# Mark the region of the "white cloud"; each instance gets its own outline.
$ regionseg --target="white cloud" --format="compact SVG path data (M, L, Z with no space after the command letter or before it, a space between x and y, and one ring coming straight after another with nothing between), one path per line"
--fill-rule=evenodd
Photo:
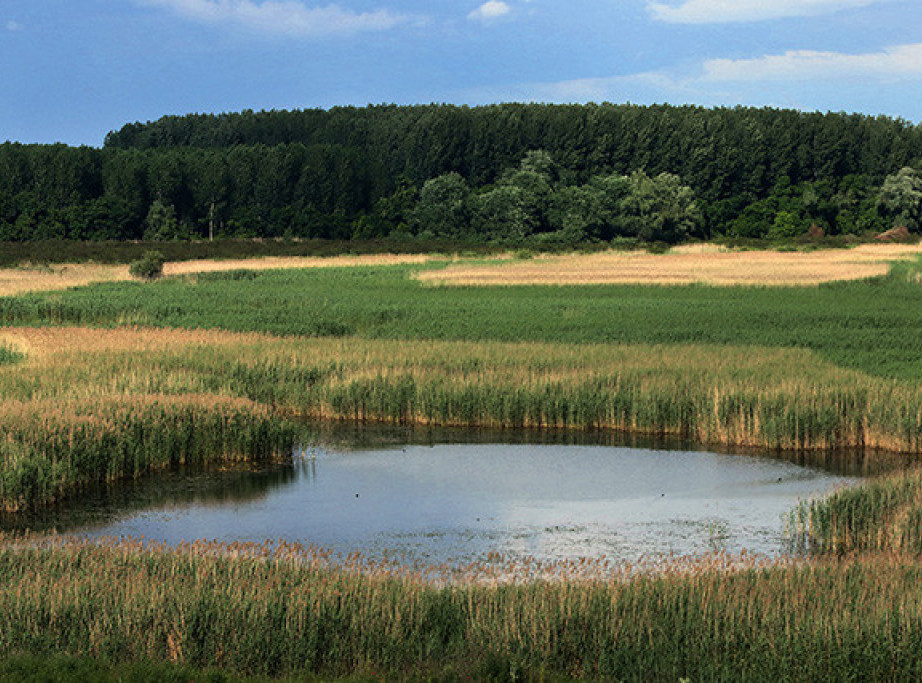
M751 22L783 18L811 16L831 13L849 8L863 7L888 0L685 0L678 5L652 1L648 1L648 8L657 20L672 23L693 24L716 23Z
M264 33L312 37L388 29L407 21L409 17L384 10L357 13L333 4L322 7L309 7L297 0L214 0L140 0L145 4L169 9L186 18L204 23L236 25Z
M709 82L758 81L802 81L857 78L887 82L909 79L913 80L922 79L922 42L886 48L878 53L852 54L803 50L786 52L780 55L771 55L750 59L712 59L704 62L702 79Z
M6 24L6 29L9 31L14 32L23 30L23 25L13 20L9 20Z
M488 0L468 15L469 19L488 21L501 17L510 13L512 8L506 3L501 0Z
M596 78L588 78L557 82L519 84L506 87L488 87L466 92L463 98L470 103L505 101L570 102L604 101L646 103L664 102L697 104L707 106L771 106L809 110L857 111L902 116L921 121L916 97L911 96L922 82L922 43L890 47L873 53L851 54L802 50L748 59L710 59L688 67Z

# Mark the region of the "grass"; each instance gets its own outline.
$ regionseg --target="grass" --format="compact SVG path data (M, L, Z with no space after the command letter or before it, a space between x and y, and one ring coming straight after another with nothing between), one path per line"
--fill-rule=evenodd
M751 680L914 679L922 675L922 595L918 590L922 569L916 562L876 558L727 571L709 566L607 581L535 581L522 584L432 586L411 576L380 570L329 569L321 553L292 547L223 547L200 542L168 551L131 542L40 544L6 540L0 548L0 640L6 649L37 656L50 652L124 663L158 661L195 669L217 667L232 675L284 676L306 671L326 678L346 675L404 679L477 680L580 678L614 680Z
M430 257L420 254L370 254L366 255L338 255L326 257L268 257L229 259L176 261L165 265L163 274L171 276L195 273L204 279L223 276L232 279L244 272L249 273L270 269L317 268L426 262ZM135 279L131 273L131 266L108 264L87 263L83 264L30 265L7 269L0 269L0 296L12 296L30 292L52 291L84 286L104 282L122 282Z
M663 345L697 344L810 349L837 365L884 377L917 380L922 378L922 289L914 274L918 267L913 264L884 277L812 287L615 286L534 287L426 287L410 278L412 266L264 271L243 279L239 272L172 278L153 283L111 283L58 292L0 299L0 324L140 325L253 331L292 336L346 336L399 340L442 340Z

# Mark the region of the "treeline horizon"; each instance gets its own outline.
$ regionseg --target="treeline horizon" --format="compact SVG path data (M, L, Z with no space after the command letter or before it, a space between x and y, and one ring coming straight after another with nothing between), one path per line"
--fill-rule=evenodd
M477 107L445 105L342 107L322 109L169 116L147 123L131 123L107 134L103 148L7 143L0 145L0 240L153 240L249 237L320 239L452 239L472 242L577 243L622 240L678 242L688 238L791 239L818 227L826 235L868 235L901 225L916 233L922 225L922 127L899 119L840 113L808 113L768 108L708 108L689 106L499 104Z

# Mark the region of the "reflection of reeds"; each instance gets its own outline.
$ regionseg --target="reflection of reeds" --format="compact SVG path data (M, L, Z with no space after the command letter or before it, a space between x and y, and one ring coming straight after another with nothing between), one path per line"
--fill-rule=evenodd
M660 680L690 679L910 679L918 675L922 616L917 563L889 557L807 565L791 563L723 571L727 561L715 558L670 572L493 584L456 582L439 588L418 576L373 566L354 556L337 569L323 550L271 544L226 546L197 542L173 550L146 546L134 541L94 543L6 538L0 547L0 640L10 651L87 653L113 660L173 660L196 666L219 666L229 671L274 675L306 671L329 676L359 672L399 678L410 674L453 678L576 677Z

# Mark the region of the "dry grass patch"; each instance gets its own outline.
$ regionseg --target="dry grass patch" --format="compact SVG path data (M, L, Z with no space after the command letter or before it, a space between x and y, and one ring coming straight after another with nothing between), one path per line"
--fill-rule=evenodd
M408 264L419 264L434 260L436 256L425 254L368 254L366 255L345 255L329 257L269 257L238 260L196 260L167 263L164 267L164 275L180 275L241 269L254 270L341 267L395 265Z
M12 296L28 292L56 290L102 282L125 280L129 279L127 265L69 264L49 266L24 266L0 269L0 296Z
M0 340L25 353L32 359L38 359L80 353L100 353L162 351L178 351L184 348L238 344L256 344L265 337L258 334L236 333L212 330L154 329L127 327L104 329L77 327L58 328L54 327L9 327L0 329Z
M726 251L712 245L694 245L675 249L665 254L613 251L591 254L573 254L494 264L455 264L443 269L422 271L416 276L422 281L433 284L491 286L506 285L671 284L752 285L813 285L832 281L861 279L886 274L891 262L922 255L922 247L915 245L864 245L848 250L821 250L809 252L745 251Z
M372 254L368 255L348 255L329 257L270 257L246 259L200 260L167 263L164 267L164 276L243 269L256 270L418 264L433 260L437 256L422 254ZM12 268L0 268L0 296L12 296L30 292L59 290L101 282L124 281L131 279L126 265L74 264L62 264L50 266L23 266Z

